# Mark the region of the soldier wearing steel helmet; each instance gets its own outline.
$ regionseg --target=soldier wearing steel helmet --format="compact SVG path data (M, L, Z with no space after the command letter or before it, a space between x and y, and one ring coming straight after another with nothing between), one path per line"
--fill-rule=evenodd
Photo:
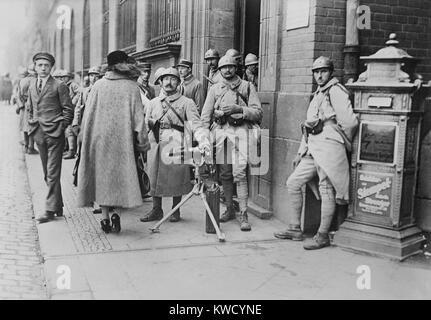
M208 83L208 90L209 90L211 86L221 81L222 77L218 68L219 60L220 60L220 56L218 51L214 49L210 49L205 53L204 58L205 62L208 64L209 68L208 79L207 77Z
M250 53L246 56L244 64L246 69L244 75L243 79L252 83L255 87L257 90L258 82L258 65L259 63L258 58L255 54L251 53Z
M241 54L238 50L231 48L226 51L225 56L229 56L234 58L236 60L237 66L237 72L236 70L237 75L241 78L243 78L244 74L244 68Z
M248 221L247 209L248 203L248 187L247 178L249 129L255 125L261 124L262 116L262 107L255 88L250 82L241 79L237 74L238 60L231 56L223 56L219 62L219 67L223 80L210 88L202 113L201 118L205 129L211 129L211 136L216 145L217 169L222 182L227 210L221 217L220 222L226 222L235 218L235 211L233 203L234 181L237 185L237 192L240 211L239 220L241 231L250 231L251 227ZM239 137L239 143L235 142Z
M333 62L327 57L319 57L314 61L312 69L314 78L318 84L318 88L308 108L306 120L302 126L303 136L299 150L294 162L294 171L286 182L288 197L287 213L289 222L289 226L287 230L275 233L275 237L282 239L289 239L299 241L303 240L303 235L300 226L302 207L302 188L306 183L310 183L314 177L319 176L319 186L313 188L317 196L321 198L321 220L318 232L312 240L303 247L308 250L319 249L330 245L329 232L332 219L335 213L336 204L346 204L349 199L349 165L347 153L351 151L351 142L359 122L353 111L348 92L333 75L334 67Z
M149 137L151 148L147 155L148 163L148 171L151 187L150 194L153 198L153 209L139 220L143 222L148 222L162 219L164 214L162 208L162 197L173 197L172 209L181 202L182 196L189 193L193 187L190 177L190 168L188 164L184 164L175 156L170 156L168 151L179 150L183 147L187 150L192 147L189 135L193 134L199 143L199 148L210 149L207 136L203 130L197 107L193 100L182 95L178 90L180 83L180 74L176 68L171 67L166 69L157 70L156 82L160 84L161 90L159 96L150 101L147 107L146 122L150 130ZM178 209L170 218L170 222L179 222L181 213Z

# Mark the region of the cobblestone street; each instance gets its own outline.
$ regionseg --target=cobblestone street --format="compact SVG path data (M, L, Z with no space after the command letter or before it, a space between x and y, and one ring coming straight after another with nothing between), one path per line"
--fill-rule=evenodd
M0 109L0 149L3 153L0 159L0 299L46 299L46 293L42 266L43 260L40 254L37 231L33 217L32 203L23 153L19 144L20 136L17 127L18 118L14 111L14 107L1 104Z

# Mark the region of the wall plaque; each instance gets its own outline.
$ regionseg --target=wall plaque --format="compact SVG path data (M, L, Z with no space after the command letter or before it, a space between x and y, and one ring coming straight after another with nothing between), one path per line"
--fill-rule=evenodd
M360 136L358 158L359 156L358 162L375 162L392 165L395 163L398 127L397 123L393 122L371 122L363 121L360 125Z
M389 216L390 214L393 182L393 176L365 171L359 171L358 173L357 190L356 212L360 212L382 216Z
M287 0L286 7L286 30L290 30L304 27L308 27L309 23L310 5L310 0Z

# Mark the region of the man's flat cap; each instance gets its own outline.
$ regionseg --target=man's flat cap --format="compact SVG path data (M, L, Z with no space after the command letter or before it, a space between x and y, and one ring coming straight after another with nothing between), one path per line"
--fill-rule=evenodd
M138 63L137 67L141 70L151 70L151 63L141 62L142 63Z
M54 56L49 53L45 52L41 52L36 54L33 57L33 62L36 62L37 60L44 59L50 61L53 66L55 64L55 60Z
M177 67L181 66L183 67L192 68L193 66L193 62L185 59L181 59L183 60L180 60L180 62L177 66Z

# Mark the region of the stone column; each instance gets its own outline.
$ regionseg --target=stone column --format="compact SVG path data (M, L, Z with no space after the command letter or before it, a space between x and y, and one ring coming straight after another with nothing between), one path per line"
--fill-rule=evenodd
M117 47L118 41L117 29L118 21L118 1L116 0L110 0L109 3L109 52L113 51L118 49L118 45Z
M151 0L138 0L137 3L137 26L136 37L137 35L136 44L136 52L140 52L143 51L149 47L149 42L151 35L151 25L152 9Z

